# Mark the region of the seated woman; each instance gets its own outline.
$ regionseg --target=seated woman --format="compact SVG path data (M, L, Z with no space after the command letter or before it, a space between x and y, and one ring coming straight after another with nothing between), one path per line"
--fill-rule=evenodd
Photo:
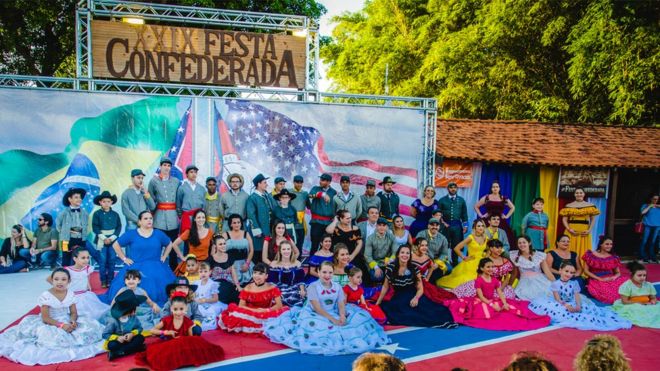
M428 242L425 238L421 237L416 239L417 246L413 246L413 254L411 260L413 265L417 268L421 275L424 292L424 295L431 300L437 303L442 303L443 300L457 297L452 293L442 288L436 286L435 283L443 274L442 269L438 266L436 262L431 259L428 254Z
M254 252L254 250L251 236L244 229L242 218L237 214L232 214L228 217L227 222L230 229L223 234L226 241L226 251L236 251L240 253L236 256L245 255L245 258L237 258L234 260L234 264L238 277L238 282L242 285L249 283L252 277L252 270L254 266L252 259Z
M234 263L236 259L245 258L245 252L238 250L226 251L226 241L223 236L215 235L211 254L208 261L211 269L211 279L219 285L218 297L219 301L226 304L238 302L239 293L242 289L239 281L236 267Z
M337 283L342 287L349 283L348 270L354 265L350 263L350 256L348 247L342 243L335 244L332 263L333 267L333 275L332 280Z
M294 240L288 234L286 231L286 226L284 222L280 220L275 220L272 224L272 228L271 235L264 237L263 249L261 253L263 262L269 265L279 250L280 244L285 241L292 243L295 249L297 256L300 256L300 252L296 246Z
M389 324L398 325L430 327L456 328L457 324L452 320L450 311L444 306L433 302L424 295L422 279L421 275L411 260L411 250L409 245L405 244L398 248L394 261L387 266L384 284L376 304L380 306L385 313ZM385 302L384 299L390 287L394 290L392 297Z
M482 258L478 264L478 276L475 282L476 296L449 300L445 302L449 307L455 321L466 326L491 330L507 330L512 331L538 329L550 325L550 316L540 316L529 310L528 302L511 299L507 299L501 289L500 281L492 275L494 268L491 258Z
M541 315L547 315L551 317L552 323L564 327L570 327L585 330L608 331L622 329L628 329L632 327L630 321L621 318L608 308L596 306L588 299L580 295L580 289L578 283L571 280L576 271L575 267L569 262L564 262L560 270L560 278L551 283L551 288L553 295L549 297L537 297L529 306L530 310Z
M304 282L305 273L293 249L293 244L288 241L283 241L280 245L279 250L274 259L271 263L268 276L268 282L273 283L279 288L282 294L282 301L286 306L290 306L302 305L305 297L305 286Z
M195 212L192 217L193 223L190 229L185 230L178 238L169 245L163 255L168 257L171 249L174 249L177 255L182 260L173 273L178 276L184 276L186 273L186 259L178 246L184 242L188 242L188 253L194 255L198 262L207 261L213 236L212 231L206 227L206 215L205 211L200 209Z
M238 305L231 303L218 319L218 326L223 329L230 332L262 333L263 329L263 325L268 319L277 317L289 310L289 307L283 306L281 294L280 290L273 284L266 282L268 275L268 266L264 263L259 263L254 267L253 274L253 282L247 285L239 294L240 301Z
M570 251L570 237L567 235L559 235L555 243L555 248L549 251L546 255L546 262L555 280L560 278L560 267L564 262L569 262L576 267L576 273L572 279L578 283L583 293L586 292L586 282L583 276L582 260L578 257L577 253Z
M108 290L104 295L99 295L102 301L109 303L113 300L119 290L123 288L126 271L130 269L141 271L142 277L140 285L154 302L161 306L168 300L164 287L176 278L168 265L163 262L168 258L161 253L171 243L170 239L161 231L153 228L153 214L149 211L143 211L138 216L138 229L128 230L113 243L113 247L118 257L124 262L124 266L114 278ZM122 252L122 247L127 248L128 257Z
M622 276L620 269L621 264L620 258L612 253L613 246L613 242L611 238L605 236L601 236L598 244L597 251L593 252L590 250L585 253L582 258L584 262L584 272L589 277L587 287L589 294L595 299L607 304L613 304L619 297L618 288L629 278L626 276Z
M487 251L487 246L486 244L488 240L485 234L485 221L478 219L473 222L472 229L472 233L464 240L454 247L454 251L463 261L455 266L450 274L439 279L436 283L436 285L452 289L466 282L476 279L479 260L484 257ZM463 255L463 248L467 246L467 255Z
M514 266L511 261L503 256L503 243L499 240L494 239L487 242L488 252L486 257L490 258L493 266L492 276L500 282L502 291L504 292L505 297L513 300L516 296L513 288L510 284L511 278L514 270ZM476 296L475 279L458 286L452 292L458 297L472 297Z
M635 325L641 327L660 328L660 305L658 305L656 290L653 285L646 280L647 274L646 268L641 264L634 261L628 264L628 269L631 274L631 278L619 287L620 298L613 304L612 309L622 317L631 321Z
M540 251L534 250L531 244L531 239L527 236L520 236L517 241L518 250L511 250L510 255L511 261L521 272L519 281L514 291L517 297L521 299L530 301L538 297L548 297L552 295L550 288L551 283L555 280L546 262L546 254Z
M304 282L307 284L309 284L319 279L318 278L320 265L325 261L333 262L332 236L328 234L324 234L321 239L321 242L319 248L314 255L310 256L307 260L308 268L308 272Z
M20 225L14 225L11 229L11 237L5 239L0 250L0 274L22 272L27 272L30 259L29 246L30 248L30 242L24 232L24 227Z
M341 286L332 281L333 271L332 263L324 262L320 268L320 278L308 287L308 300L303 307L296 307L276 318L268 320L264 325L264 333L272 342L279 343L298 350L302 353L333 355L359 353L371 350L390 342L384 331L366 311L352 304L345 304L345 296Z

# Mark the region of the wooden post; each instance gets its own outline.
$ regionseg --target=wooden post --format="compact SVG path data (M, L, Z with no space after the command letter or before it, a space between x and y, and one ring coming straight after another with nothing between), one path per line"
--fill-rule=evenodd
M610 195L608 199L607 218L606 223L607 225L606 230L608 235L614 238L615 213L618 188L618 173L617 168L613 168L611 171L610 185L609 190Z

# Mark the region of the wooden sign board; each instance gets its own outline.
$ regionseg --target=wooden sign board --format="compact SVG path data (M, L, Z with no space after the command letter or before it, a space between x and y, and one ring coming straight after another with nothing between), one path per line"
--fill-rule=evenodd
M305 88L306 46L305 38L281 34L272 34L154 25L135 25L126 23L106 21L92 21L92 52L94 77L148 81L222 85L294 88Z

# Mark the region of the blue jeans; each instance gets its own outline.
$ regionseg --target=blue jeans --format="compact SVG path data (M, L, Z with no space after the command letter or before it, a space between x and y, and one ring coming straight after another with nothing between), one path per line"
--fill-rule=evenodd
M13 273L19 272L23 269L27 267L27 262L23 260L14 260L12 264L8 267L0 266L0 274Z
M114 270L115 266L116 254L114 250L111 245L104 245L100 252L99 270L100 280L103 284L105 282L109 283L113 280L114 276Z
M640 258L644 260L650 259L654 260L656 259L658 239L658 234L660 230L660 227L656 227L644 225L644 228L642 236L642 240L639 249Z
M39 253L35 256L31 256L29 249L24 248L19 250L19 255L26 261L32 262L38 266L45 265L52 267L56 266L56 262L58 255L57 250L49 250Z

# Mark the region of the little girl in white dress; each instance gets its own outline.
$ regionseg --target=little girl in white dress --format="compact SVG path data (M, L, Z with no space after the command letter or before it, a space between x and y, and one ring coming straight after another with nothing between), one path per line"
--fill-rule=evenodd
M73 259L75 264L64 268L70 273L71 281L68 289L73 292L77 299L77 310L79 315L88 317L102 321L109 311L110 306L100 301L97 295L91 291L91 286L89 282L89 276L93 273L94 269L90 264L90 253L86 250L78 249L73 252Z

